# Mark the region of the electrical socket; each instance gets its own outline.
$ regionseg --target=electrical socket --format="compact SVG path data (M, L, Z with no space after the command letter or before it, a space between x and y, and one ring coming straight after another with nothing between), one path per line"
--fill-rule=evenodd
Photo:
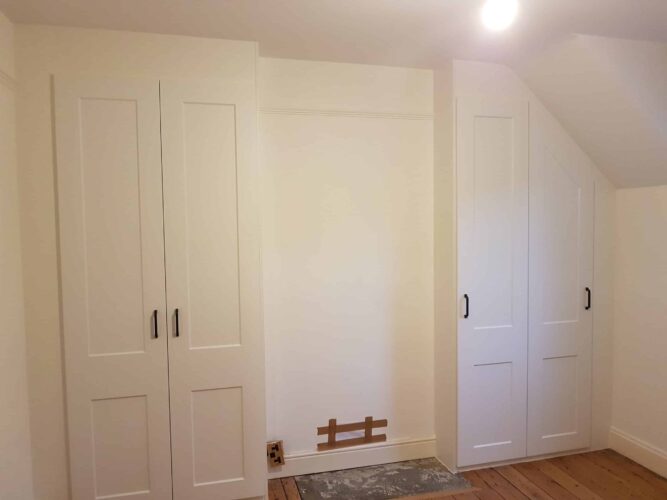
M283 448L283 443L282 439L277 441L272 441L267 443L267 459L271 467L277 467L281 466L285 464Z

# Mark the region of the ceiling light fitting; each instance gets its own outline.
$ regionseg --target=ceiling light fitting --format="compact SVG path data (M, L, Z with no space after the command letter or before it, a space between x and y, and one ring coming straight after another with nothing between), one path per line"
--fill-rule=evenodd
M482 8L481 15L482 21L485 27L492 31L501 31L506 29L513 23L517 16L519 8L518 4L518 0L487 0Z

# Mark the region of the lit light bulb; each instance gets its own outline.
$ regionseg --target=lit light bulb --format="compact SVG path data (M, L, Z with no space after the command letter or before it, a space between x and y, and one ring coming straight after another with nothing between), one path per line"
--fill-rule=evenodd
M514 21L518 13L518 0L487 0L482 9L481 15L483 24L490 30L495 31L501 31L507 29Z

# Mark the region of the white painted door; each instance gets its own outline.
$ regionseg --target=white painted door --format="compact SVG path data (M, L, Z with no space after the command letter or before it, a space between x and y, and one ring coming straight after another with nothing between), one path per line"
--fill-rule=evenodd
M535 112L531 116L530 231L530 303L528 427L528 454L535 455L589 447L591 431L591 390L592 310L589 306L593 287L594 185L592 175L584 159L558 131L544 123Z
M56 95L57 172L63 319L72 494L73 500L89 500L94 498L171 499L171 480L165 288L160 140L159 85L157 81L131 80L97 80L57 78L55 83Z
M528 103L461 99L457 103L456 127L458 214L458 246L460 311L458 329L458 465L466 466L522 457L526 455L526 415L528 290Z
M253 80L228 79L217 81L162 81L161 86L167 288L169 315L169 344L174 494L175 500L236 499L265 495L266 489L264 387L264 361L261 313L256 141L256 109Z

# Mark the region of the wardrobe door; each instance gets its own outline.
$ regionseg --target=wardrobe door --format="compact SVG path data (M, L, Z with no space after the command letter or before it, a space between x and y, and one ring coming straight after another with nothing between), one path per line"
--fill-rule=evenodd
M256 119L254 80L230 79L216 81L163 81L161 85L168 307L170 312L170 333L169 344L174 494L175 500L218 499L236 499L265 495L266 489L264 386L264 362L260 292L260 268L257 188Z
M567 140L541 120L539 115L531 114L530 257L530 325L528 423L528 453L534 455L583 448L590 445L591 419L592 295L594 228L594 181L586 161Z
M524 102L483 101L461 98L457 103L456 127L458 211L457 215L460 311L458 329L458 466L465 466L521 457L526 455L527 311L528 257L528 104Z
M171 499L171 476L165 288L160 142L159 86L157 81L127 80L98 80L57 78L55 82L55 110L57 145L57 172L63 327L64 331L67 407L72 499L88 500L96 498Z

